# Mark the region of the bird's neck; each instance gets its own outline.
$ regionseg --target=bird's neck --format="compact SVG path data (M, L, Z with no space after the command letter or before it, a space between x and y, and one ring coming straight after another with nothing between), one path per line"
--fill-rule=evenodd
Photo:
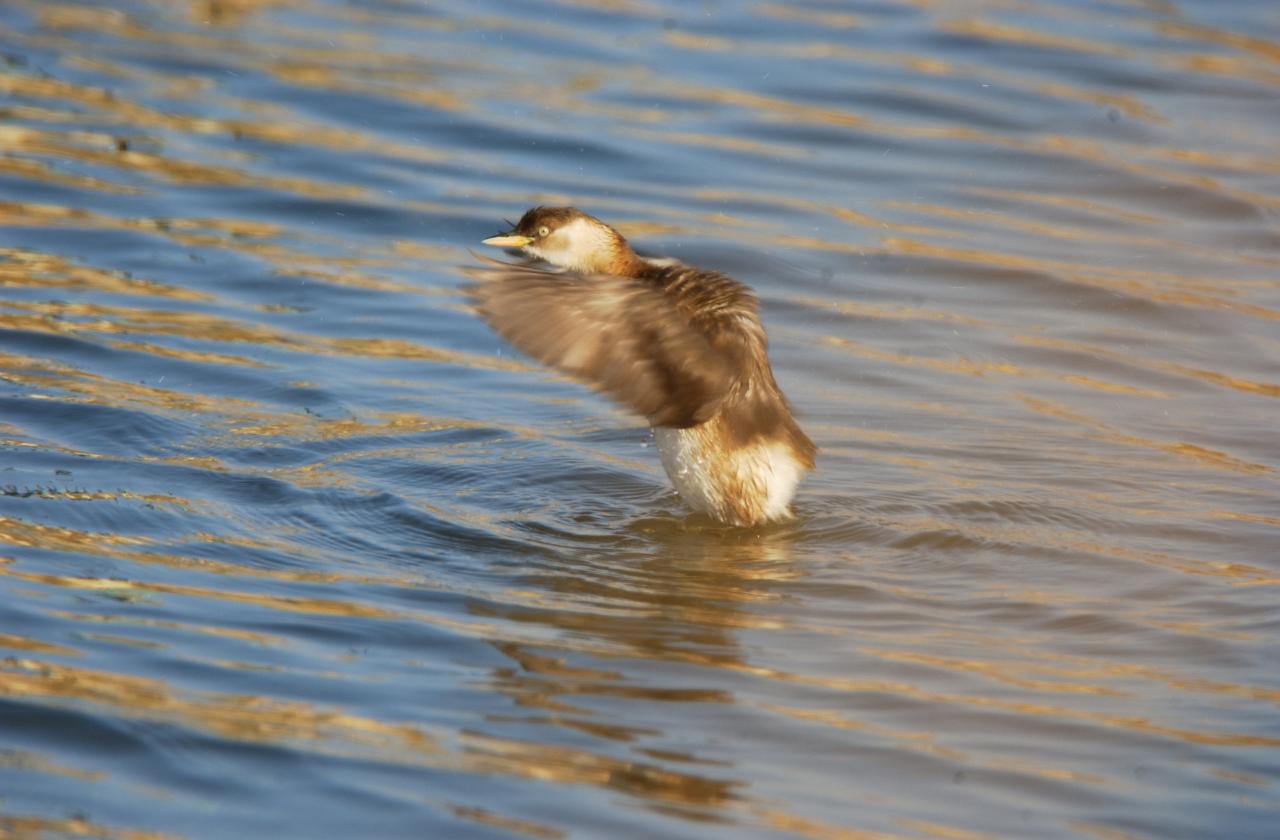
M607 228L598 233L598 238L593 247L581 249L575 254L571 253L559 263L564 267L587 273L596 273L623 276L637 276L645 263L637 256L623 237L611 229Z
M592 270L602 273L621 276L637 276L644 264L625 241L620 239L616 247L601 255L598 266Z

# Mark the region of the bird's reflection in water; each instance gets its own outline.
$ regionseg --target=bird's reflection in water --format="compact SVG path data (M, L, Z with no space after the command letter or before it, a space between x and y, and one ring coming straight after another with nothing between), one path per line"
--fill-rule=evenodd
M546 629L547 644L508 640L491 642L509 662L490 671L487 687L510 698L513 710L485 717L508 738L514 729L535 738L542 727L571 730L592 743L593 754L617 755L621 763L607 783L644 799L654 807L690 806L713 809L741 800L740 782L727 762L699 754L699 743L668 741L665 722L719 714L736 700L724 687L724 672L751 671L738 636L745 630L776 626L776 619L765 619L752 605L779 599L774 583L797 576L791 562L792 524L757 530L720 528L697 516L685 522L658 518L636 520L624 532L592 551L565 552L559 565L541 565L529 575L528 589L548 594L546 603L472 604L473 614ZM644 659L682 666L646 669ZM533 745L529 759L549 757Z

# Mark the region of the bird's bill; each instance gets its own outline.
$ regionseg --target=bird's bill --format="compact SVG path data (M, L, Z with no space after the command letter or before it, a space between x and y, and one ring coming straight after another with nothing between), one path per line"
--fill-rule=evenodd
M518 248L526 245L532 241L532 237L514 234L508 234L493 236L482 240L483 244L498 247L511 247Z

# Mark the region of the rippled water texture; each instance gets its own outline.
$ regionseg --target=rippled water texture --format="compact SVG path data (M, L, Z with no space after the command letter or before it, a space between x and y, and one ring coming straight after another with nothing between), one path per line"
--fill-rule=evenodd
M843 3L168 0L89 3L7 0L0 24L0 836L267 837L1276 837L1280 808L1280 12L1274 0L859 0ZM822 453L789 525L740 532L688 515L661 473L648 431L620 409L513 353L474 316L460 290L469 249L534 203L575 204L616 224L644 250L731 272L760 291L778 375Z

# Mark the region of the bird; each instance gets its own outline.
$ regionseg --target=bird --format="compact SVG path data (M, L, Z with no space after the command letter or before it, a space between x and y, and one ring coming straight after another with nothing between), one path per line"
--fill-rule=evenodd
M509 231L482 240L485 245L517 250L534 259L518 264L477 256L485 265L466 269L473 282L468 291L477 311L495 332L523 353L602 392L649 421L663 467L679 495L689 507L731 526L753 526L793 519L792 502L799 480L815 466L816 447L799 425L772 372L757 299L748 286L720 272L692 267L675 259L641 258L617 229L573 207L538 207L530 208Z

